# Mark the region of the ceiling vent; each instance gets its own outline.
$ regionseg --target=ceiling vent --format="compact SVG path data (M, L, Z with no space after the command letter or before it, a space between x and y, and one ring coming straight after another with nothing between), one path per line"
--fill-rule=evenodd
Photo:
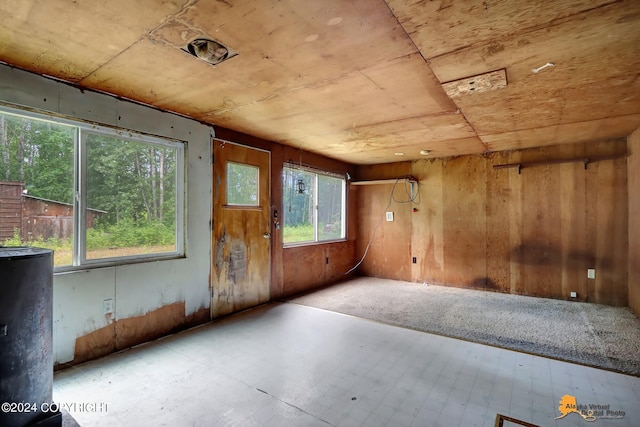
M189 43L183 50L200 59L212 65L216 65L232 57L237 55L237 52L233 51L222 44L212 39L204 38L197 38Z

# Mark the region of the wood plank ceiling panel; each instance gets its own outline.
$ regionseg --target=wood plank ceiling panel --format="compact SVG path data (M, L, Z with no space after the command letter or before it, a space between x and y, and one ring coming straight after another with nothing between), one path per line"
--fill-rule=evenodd
M640 80L636 74L604 81L561 89L531 92L524 86L506 88L507 94L500 96L494 96L499 91L483 93L483 103L469 104L460 100L461 108L480 136L519 130L532 129L556 125L605 119L620 116L634 115L640 112ZM557 71L552 69L547 75ZM618 132L615 128L611 132Z
M426 58L430 59L442 55L480 43L487 43L500 36L517 34L541 27L547 27L549 23L575 15L613 2L610 0L589 1L579 0L557 0L552 3L542 0L531 1L527 0L470 0L462 2L452 0L407 2L403 0L386 0L390 7L411 38ZM467 73L469 76L487 71Z
M454 100L489 150L524 148L550 144L552 142L577 142L573 136L563 133L568 130L576 131L578 140L623 136L640 125L636 115L640 112L640 4L632 1L587 2L567 1L548 3L518 1L466 2L439 4L420 2L409 5L395 0L390 0L389 4L442 83L506 67L508 87L491 93L464 94ZM531 71L548 62L555 64L537 73Z
M302 147L311 147L316 140L322 141L323 149L322 153L330 157L349 158L363 162L360 164L384 163L391 159L413 160L424 157L420 154L420 150L431 150L431 157L437 157L463 154L477 154L486 151L485 147L472 129L461 115L453 113L412 118L367 126L356 127L346 132L338 134L321 135L314 138L302 138L291 140L296 145ZM394 157L397 152L403 152L403 157ZM365 154L367 159L362 159Z
M498 133L481 136L483 140L491 151L500 151L541 146L586 142L627 136L640 126L640 114L631 115L557 125L502 133Z
M395 152L404 151L406 158L418 158L418 150L431 149L434 156L460 155L600 138L618 137L640 125L640 2L633 0L558 0L553 2L518 0L421 1L375 0L304 2L289 0L253 2L246 0L156 0L93 2L71 2L36 0L8 0L0 4L0 60L8 64L137 101L273 141L357 163L396 162ZM508 86L496 91L463 95L449 100L440 83L506 68ZM211 37L235 50L239 55L214 67L180 50L196 37ZM548 62L556 64L535 74L530 71Z
M95 70L119 55L146 33L161 24L165 18L181 10L183 1L171 1L141 0L133 2L128 0L111 0L104 2L71 2L40 0L5 0L0 3L0 14L2 21L0 28L0 60L37 73L45 74L73 82L77 82Z
M638 22L640 11L640 2L626 4L615 3L584 12L562 20L555 21L544 27L505 35L497 34L489 41L470 45L429 60L429 65L442 83L501 68L508 67L508 81L510 85L524 83L532 89L545 88L557 88L590 83L629 73L637 73L640 62L640 26ZM548 69L536 75L530 71L548 62L556 64L552 71L563 70L552 74L550 78L538 84L535 78L546 74L553 69Z
M259 10L250 2L227 3L207 1L194 2L121 55L82 81L84 85L115 93L172 111L176 111L204 121L290 145L304 140L309 149L319 153L329 152L325 135L348 135L353 128L419 117L455 112L457 107L446 95L439 82L384 3L330 1L319 4L282 1L261 2ZM210 36L240 53L227 62L214 67L190 57L181 51L188 41L200 36ZM367 162L365 150L351 157L356 162ZM422 139L415 141L405 140L405 144L421 144ZM395 161L392 153L385 161ZM468 132L462 138L476 137Z
M435 78L423 73L424 62L419 55L410 55L364 69L341 75L335 78L280 93L251 104L219 110L200 118L225 126L231 123L239 111L247 118L258 126L271 123L282 132L301 128L308 124L307 136L329 133L333 130L350 129L354 127L445 112L454 112L457 108L447 97ZM408 76L405 80L396 79L395 76L404 73ZM326 124L326 131L322 131L322 124ZM292 137L286 134L281 137Z

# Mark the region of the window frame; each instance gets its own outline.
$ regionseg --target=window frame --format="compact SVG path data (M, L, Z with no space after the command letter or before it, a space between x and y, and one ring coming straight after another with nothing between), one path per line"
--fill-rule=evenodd
M337 173L306 166L293 166L288 163L284 163L282 171L282 179L288 171L292 172L299 171L313 175L313 200L310 202L313 203L313 217L312 221L313 231L313 240L309 240L286 243L283 236L283 248L323 244L339 242L343 242L347 240L348 233L347 226L347 181L344 175ZM341 210L341 237L332 239L319 240L319 232L318 228L319 224L318 218L319 208L318 202L319 196L318 186L319 176L323 176L340 180L342 185ZM282 199L283 206L281 208L283 213L286 213L285 196ZM288 189L283 186L282 191L284 195ZM282 228L284 231L285 223L283 220Z
M0 103L0 113L74 127L73 204L73 212L72 265L54 266L55 273L144 262L181 258L186 256L185 245L186 229L187 225L185 220L186 202L185 192L186 188L186 178L187 142L163 136L152 135L121 128L86 122L76 119L58 116L53 113L36 111ZM91 165L87 165L87 135L95 135L111 137L132 142L166 147L176 150L175 215L175 251L91 259L87 259L86 246L87 170Z

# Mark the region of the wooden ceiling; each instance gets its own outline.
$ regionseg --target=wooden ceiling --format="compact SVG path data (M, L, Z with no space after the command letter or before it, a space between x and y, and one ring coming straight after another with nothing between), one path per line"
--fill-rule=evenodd
M79 86L114 94L206 122L357 164L373 164L421 158L420 150L429 150L434 157L487 152L626 136L640 126L640 1L528 0L411 1L395 0L259 0L124 0L94 1L60 0L4 0L0 5L0 61L27 70L63 79ZM487 92L471 92L448 96L441 84L505 68L507 87ZM182 51L188 42L200 36L214 38L239 54L215 67ZM531 71L549 62L555 64L536 73Z

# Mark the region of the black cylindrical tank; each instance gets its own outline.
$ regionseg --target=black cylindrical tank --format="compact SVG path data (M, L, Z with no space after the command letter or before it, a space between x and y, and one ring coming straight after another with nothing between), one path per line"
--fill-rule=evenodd
M22 427L34 424L43 425L60 425L61 419L59 413L51 412L48 407L52 402L53 370L52 337L52 310L53 254L51 250L27 247L0 247L0 426L13 427Z

